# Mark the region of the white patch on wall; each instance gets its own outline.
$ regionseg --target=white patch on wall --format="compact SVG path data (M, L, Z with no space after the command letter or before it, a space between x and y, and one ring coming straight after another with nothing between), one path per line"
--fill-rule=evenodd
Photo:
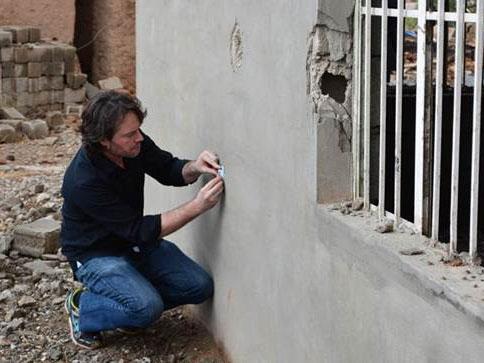
M243 51L242 42L242 34L238 23L236 19L231 35L230 44L231 65L234 72L237 72L240 68L242 64Z

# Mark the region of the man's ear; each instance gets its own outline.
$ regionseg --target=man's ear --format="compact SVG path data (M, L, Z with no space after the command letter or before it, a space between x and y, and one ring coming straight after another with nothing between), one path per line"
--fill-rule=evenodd
M110 141L106 139L105 139L101 141L100 140L100 144L107 150L110 150Z

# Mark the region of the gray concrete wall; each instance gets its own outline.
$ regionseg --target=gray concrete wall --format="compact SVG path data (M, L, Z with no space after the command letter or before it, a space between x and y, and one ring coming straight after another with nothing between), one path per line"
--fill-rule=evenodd
M341 216L318 205L318 143L328 135L318 131L314 110L314 101L308 93L307 60L309 39L316 23L348 33L347 15L351 13L351 1L283 1L238 1L138 0L137 5L137 76L138 94L148 108L149 116L143 128L165 148L181 156L194 158L203 148L217 150L226 167L226 192L222 204L170 237L206 267L214 276L216 287L214 300L202 306L199 313L234 362L431 362L480 361L484 353L482 321L454 301L404 260L390 243L372 231L366 218ZM150 182L147 187L147 212L167 210L195 195L202 182L186 188L165 188ZM400 235L400 245L407 243L407 236ZM333 151L339 151L338 143L334 142ZM335 17L327 15L335 8Z

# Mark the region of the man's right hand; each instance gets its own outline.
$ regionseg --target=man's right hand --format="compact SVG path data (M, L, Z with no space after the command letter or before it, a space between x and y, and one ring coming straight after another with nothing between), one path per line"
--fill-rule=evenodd
M223 180L220 176L216 176L204 185L195 198L194 201L200 209L200 214L210 209L215 206L220 199L224 188L224 184Z
M168 235L176 231L201 214L215 206L220 199L224 188L224 184L223 179L219 176L217 176L204 185L198 193L196 197L189 202L178 207L161 215L160 216L161 229L160 238Z

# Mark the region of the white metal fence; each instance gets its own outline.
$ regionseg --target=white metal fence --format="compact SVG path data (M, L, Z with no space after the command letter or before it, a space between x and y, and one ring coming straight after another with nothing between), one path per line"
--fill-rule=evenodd
M405 21L416 23L415 120L414 160L413 225L419 232L423 232L423 222L427 219L429 227L427 232L433 240L438 240L441 192L442 119L444 79L449 67L444 28L450 24L455 28L453 63L452 172L450 187L449 249L451 253L457 252L457 238L459 198L459 188L470 188L470 211L468 251L472 258L477 256L478 229L478 211L481 104L484 32L484 0L477 0L475 10L467 11L465 0L456 0L455 11L449 11L449 1L441 0L432 3L428 0L418 0L415 9L411 9L403 0L395 0L390 8L387 0L356 0L354 24L354 75L353 114L354 196L363 198L366 210L376 206L380 218L393 218L397 226L401 221L402 104L404 81L404 55ZM464 32L466 24L474 24L475 33L473 75L472 141L472 155L470 185L459 185L459 148L461 140L461 101L465 60ZM387 129L387 91L389 86L387 57L389 50L395 53L395 73L391 85L394 89L395 100L393 125L394 129L393 204L393 213L389 213L385 203L385 181L388 177L386 161ZM379 116L379 149L378 160L372 161L378 169L378 203L373 206L370 200L370 167L372 140L371 135L372 121L375 98L373 85L379 78L378 104ZM431 107L430 123L433 135L429 144L425 129L426 116ZM389 19L396 19L396 26L392 23L396 31L396 39L388 37L389 29ZM380 61L376 70L371 69L375 66L373 54L379 47ZM435 77L429 79L429 66L435 70ZM424 172L426 162L433 170L429 173ZM429 25L435 37L428 37ZM430 193L424 191L424 185L430 185ZM380 42L376 48L372 35ZM390 48L388 42L396 42Z

